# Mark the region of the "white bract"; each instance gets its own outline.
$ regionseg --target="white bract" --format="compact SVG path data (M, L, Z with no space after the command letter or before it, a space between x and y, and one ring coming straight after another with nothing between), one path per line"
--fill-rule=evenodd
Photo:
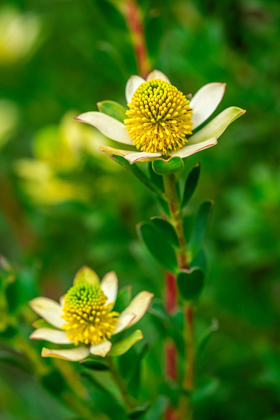
M73 287L61 298L59 303L44 297L35 298L29 303L32 309L43 318L35 322L35 326L39 327L31 334L30 339L43 340L56 344L67 345L67 348L53 349L43 348L42 357L54 357L74 361L82 361L91 355L104 357L122 354L137 342L143 338L142 332L137 330L129 336L113 345L110 339L117 334L134 325L141 319L149 307L153 294L146 291L141 292L134 298L123 312L119 313L112 311L117 298L118 282L117 275L113 271L105 275L101 282L95 272L87 267L83 267L75 276Z
M247 111L237 107L229 107L223 111L205 126L197 131L196 129L208 119L217 108L223 97L226 85L222 83L210 83L200 88L190 101L170 83L169 79L160 71L154 70L145 80L138 76L131 76L127 83L125 93L129 109L125 112L128 117L123 123L113 117L101 112L87 112L79 115L76 119L95 127L107 137L122 144L121 149L101 145L100 150L109 154L122 156L132 164L138 162L152 161L158 159L169 159L173 157L185 158L193 154L217 144L217 140L230 124ZM195 133L189 136L184 133L191 133L194 129Z

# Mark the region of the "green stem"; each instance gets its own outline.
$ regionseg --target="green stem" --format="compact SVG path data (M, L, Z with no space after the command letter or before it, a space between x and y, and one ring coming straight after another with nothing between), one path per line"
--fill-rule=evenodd
M184 327L185 355L184 369L183 388L186 392L186 396L181 402L180 406L181 418L187 420L191 420L192 415L189 396L193 389L194 377L194 361L195 357L193 331L193 309L192 304L185 302L184 307L185 318ZM184 269L188 268L187 253L186 245L183 228L183 219L180 207L180 201L177 189L176 177L175 174L171 174L163 176L165 191L168 201L170 213L170 220L176 231L179 242L179 246L177 249L177 253L178 269Z
M111 358L110 359L109 357L107 362L110 369L111 375L114 381L122 396L124 402L129 412L133 411L136 405L128 392L124 382L119 372Z
M36 350L32 347L28 341L24 336L19 334L16 338L15 342L17 347L20 351L30 362L34 368L35 373L39 376L41 376L46 375L49 371L49 369L47 365L43 362L41 358L38 354Z
M60 372L63 376L71 391L71 392L66 391L61 394L64 401L66 405L71 407L74 412L81 417L86 420L92 420L92 414L88 408L86 407L86 403L84 397L86 392L82 392L82 384L77 384L77 380L75 374L72 369L73 374L67 373L63 367L62 369L60 363L55 363L56 367ZM32 346L26 338L22 335L18 335L16 339L16 344L18 348L26 358L30 361L34 368L35 373L39 378L47 375L50 371L49 367L43 361L41 357Z

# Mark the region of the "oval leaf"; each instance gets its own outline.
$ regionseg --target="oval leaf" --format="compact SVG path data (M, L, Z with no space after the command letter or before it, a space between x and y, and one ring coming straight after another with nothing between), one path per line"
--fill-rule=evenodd
M143 241L150 252L157 261L164 267L171 272L175 272L177 268L177 260L176 255L174 250L163 235L159 233L156 229L149 221L138 226L138 230Z
M168 160L160 159L154 160L152 163L153 170L159 175L165 175L174 173L180 170L184 167L184 161L179 157L173 157Z
M130 303L131 301L132 293L131 286L125 286L127 287L123 287L119 292L117 296L116 302L114 306L114 311L116 311L120 313L125 310Z
M215 318L212 322L211 326L204 332L199 341L197 348L197 356L199 356L204 350L207 344L214 332L216 332L219 328L219 324L217 320Z
M199 268L195 267L189 270L186 269L181 271L180 272L177 277L177 284L179 289L182 296L185 300L193 300L197 299L202 291L204 284L204 276L205 278L204 272Z
M141 330L136 330L130 335L126 338L113 345L110 351L107 356L113 356L111 357L119 356L125 353L135 344L142 339L143 339L143 335Z
M148 188L155 193L164 198L164 194L159 190L157 186L153 181L153 180L149 178L141 171L137 165L131 165L124 157L116 155L112 155L112 159L123 167L128 170L135 176Z
M100 102L97 105L100 112L110 116L123 123L125 118L127 118L126 114L126 110L123 106L116 102L108 100Z
M189 202L196 188L199 179L200 169L200 165L199 163L195 166L194 166L190 172L186 181L183 197L182 201L181 208L184 208Z
M210 218L211 211L213 206L213 201L209 200L210 201L206 201L201 205L196 218L194 227L190 241L189 248L191 252L193 259L197 253L198 252L205 237L205 236Z
M82 361L83 366L86 368L97 371L105 371L109 370L109 367L104 363L90 359L85 359L87 360Z
M177 235L175 230L171 223L166 220L159 217L154 217L150 219L153 225L159 233L166 237L166 238L172 245L176 247L179 246L179 243Z

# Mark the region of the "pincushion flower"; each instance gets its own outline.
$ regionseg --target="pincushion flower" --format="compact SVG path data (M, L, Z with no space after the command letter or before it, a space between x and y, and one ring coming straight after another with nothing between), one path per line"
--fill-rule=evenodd
M73 285L59 303L44 297L35 298L29 303L32 309L43 318L35 322L35 326L39 327L31 334L30 339L43 340L62 345L69 345L68 348L53 349L43 348L42 357L54 357L74 361L82 361L90 356L114 356L122 354L143 337L142 333L139 329L121 341L111 341L115 335L136 324L143 316L147 310L153 297L151 293L144 291L140 293L133 299L125 310L120 313L112 310L117 299L118 280L116 275L113 271L105 275L101 282L95 272L88 267L84 267L76 274Z
M138 162L153 161L157 159L169 160L173 157L185 158L193 154L217 144L217 140L231 123L247 111L237 107L229 107L223 111L199 131L195 130L213 114L223 97L226 85L222 83L210 83L202 87L190 100L174 86L170 82L166 75L159 71L155 70L145 80L138 76L133 76L128 80L125 93L128 106L127 111L115 102L105 101L98 104L101 112L87 112L80 115L75 119L96 127L103 134L109 138L122 144L122 150L106 146L100 147L101 151L114 155L122 156L131 163Z

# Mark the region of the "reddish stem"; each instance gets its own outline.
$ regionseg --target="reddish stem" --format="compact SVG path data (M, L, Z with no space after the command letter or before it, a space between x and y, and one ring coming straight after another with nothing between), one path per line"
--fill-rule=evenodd
M175 311L177 304L177 290L176 277L171 273L166 273L166 294L165 299L166 299L165 303L167 312L171 314Z
M129 29L131 34L132 43L134 50L136 58L138 70L141 77L146 78L150 70L150 66L147 51L146 43L144 34L143 23L141 12L135 0L124 0L123 12Z

